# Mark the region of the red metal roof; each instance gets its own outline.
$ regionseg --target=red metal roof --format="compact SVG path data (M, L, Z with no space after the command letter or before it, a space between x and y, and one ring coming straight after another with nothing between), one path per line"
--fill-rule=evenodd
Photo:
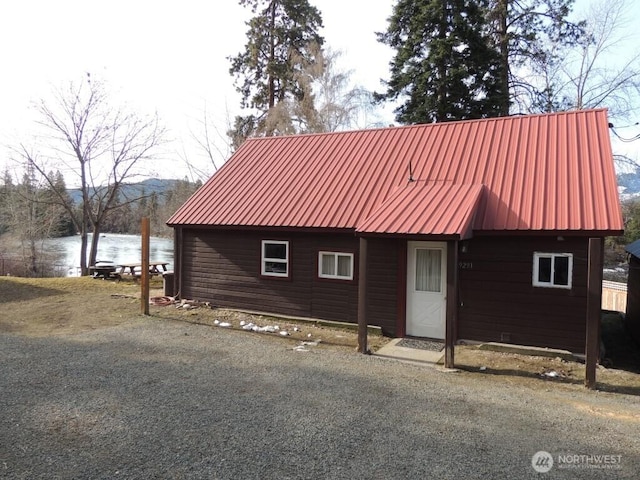
M169 225L192 225L353 229L373 233L467 235L471 224L474 231L595 231L614 234L623 228L605 109L522 116L320 134L248 139L225 165L168 220Z

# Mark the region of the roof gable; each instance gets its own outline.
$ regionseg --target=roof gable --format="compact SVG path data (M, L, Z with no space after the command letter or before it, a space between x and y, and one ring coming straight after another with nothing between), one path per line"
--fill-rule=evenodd
M447 182L427 183L413 181L399 189L366 219L358 225L357 232L362 233L389 234L454 236L462 239L470 237L477 205L481 197L484 187L480 185L455 185Z
M466 220L473 219L473 229L480 231L621 231L622 223L609 136L606 110L585 110L571 112L319 134L248 139L215 175L168 220L169 225L196 225L349 229L382 233L428 233L438 222L427 207L436 190L401 189L410 185L447 185L448 200L443 200L437 215L453 218L450 225L458 234ZM457 215L458 206L468 195L476 196L472 211L464 215ZM431 222L414 219L416 209L433 218ZM397 205L399 195L403 197L404 206ZM413 217L415 229L408 228Z

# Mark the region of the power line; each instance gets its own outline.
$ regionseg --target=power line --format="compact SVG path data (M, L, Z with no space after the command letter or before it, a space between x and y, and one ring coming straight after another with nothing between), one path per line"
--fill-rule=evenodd
M630 138L625 138L619 135L616 131L613 124L609 122L609 127L616 137L621 141L627 143L635 141L640 139L640 133ZM638 125L637 122L636 125ZM621 127L624 128L626 127Z

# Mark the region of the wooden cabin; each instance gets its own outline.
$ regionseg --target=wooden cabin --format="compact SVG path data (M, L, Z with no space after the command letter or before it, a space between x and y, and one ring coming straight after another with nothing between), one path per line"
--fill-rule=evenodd
M621 234L623 227L605 109L559 113L316 134L249 139L167 222L175 231L175 293L184 298L208 301L215 305L270 314L357 323L359 315L389 336L443 339L446 333L456 341L492 341L563 349L584 353L588 299L599 294L588 291L589 240Z

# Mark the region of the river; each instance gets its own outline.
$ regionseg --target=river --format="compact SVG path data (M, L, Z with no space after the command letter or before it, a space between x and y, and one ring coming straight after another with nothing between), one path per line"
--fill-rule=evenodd
M141 236L135 235L102 233L98 244L97 261L110 261L116 264L125 263L139 263L141 259ZM68 276L77 276L79 272L80 254L81 241L79 236L71 236L47 240L45 249L58 254L57 264L66 269ZM169 262L167 270L173 270L173 239L157 237L150 237L150 260ZM91 234L87 242L91 244Z

